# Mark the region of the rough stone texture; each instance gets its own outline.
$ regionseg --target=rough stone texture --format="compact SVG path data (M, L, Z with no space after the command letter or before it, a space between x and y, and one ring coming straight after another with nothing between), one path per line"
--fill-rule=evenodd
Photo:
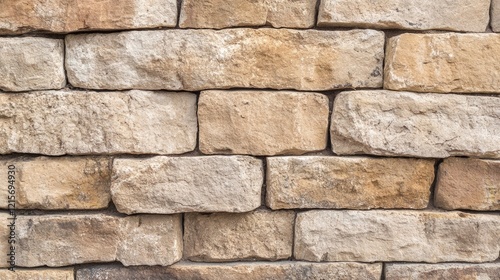
M16 38L0 38L0 90L7 91L22 91L52 89L59 89L65 87L66 81L64 66L64 40L35 37L18 37ZM0 22L3 8L3 3L0 12Z
M492 0L491 7L491 26L494 32L500 32L500 0Z
M152 268L138 267L128 268L113 266L98 266L80 269L77 272L77 280L86 280L103 279L112 280L135 279L191 280L231 280L235 279L256 280L302 280L306 279L315 280L335 279L340 280L362 279L371 280L376 280L380 279L382 268L381 264L339 263L317 263L295 262L284 261L282 262L263 262L247 263L243 262L220 264L203 264L183 262L175 264L167 268Z
M434 160L387 158L339 157L305 157L276 157L267 159L267 193L266 198L268 207L274 209L313 208L337 208L360 209L383 208L426 208L430 199L430 188L434 178Z
M487 160L464 158L450 158L440 164L437 179L434 204L438 207L449 210L458 209L483 210L490 211L500 210L500 161Z
M47 0L43 1L37 0L2 0L0 12L0 34L23 33L37 30L64 33L82 30L100 30L146 28L163 27L175 27L177 20L177 0L122 0L118 1L108 0Z
M137 216L122 218L100 214L92 214L90 215L53 215L31 216L18 216L17 222L16 259L17 265L26 267L47 266L55 267L83 263L91 263L121 261L126 265L168 265L180 260L182 244L181 216Z
M129 214L136 213L161 213L165 214L187 212L247 212L253 210L261 205L261 191L263 183L263 172L262 161L248 156L210 156L206 157L157 157L146 159L115 159L113 166L113 177L111 189L114 204L120 212Z
M293 1L281 0L240 0L236 1L214 0L184 0L182 4L179 24L181 28L222 28L238 26L259 26L270 25L276 28L284 27L293 28L309 28L314 26L315 20L315 14L316 0L297 0Z
M5 270L7 269L0 270L0 279L7 280L46 280L50 279L51 280L71 280L75 279L74 274L73 268L53 269L48 269L44 268L40 269L24 269L16 268L15 273L11 271Z
M326 31L311 30L303 31L284 29L252 29L238 28L217 31L211 30L181 30L137 31L107 34L90 34L70 35L66 36L66 67L70 83L75 87L98 89L145 89L192 90L237 88L263 88L309 90L324 90L342 88L382 87L382 66L384 54L384 33L372 30Z
M454 1L444 0L426 0L422 1L406 0L389 0L383 1L361 0L322 0L319 9L318 26L378 28L397 29L424 30L432 29L445 30L477 32L484 32L488 26L489 20L489 12L490 0L458 0Z
M500 93L500 37L496 34L467 34L446 33L442 34L403 34L389 39L387 46L384 76L384 88L395 90L406 90L420 92L449 92L492 93L496 94Z
M0 178L8 178L8 165L14 165L15 169L16 209L41 209L45 210L64 209L99 209L107 207L111 198L109 186L110 182L111 160L107 158L73 157L57 158L40 157L33 158L15 158L0 160ZM7 196L2 196L0 202L0 208L8 208Z
M194 261L209 261L213 262L254 259L263 260L276 260L289 258L292 253L294 212L290 211L282 211L274 212L262 210L258 210L253 212L236 214L219 213L208 215L189 213L184 215L184 257Z
M445 279L468 280L492 280L499 279L500 275L500 263L468 264L454 263L452 264L388 264L386 268L386 280L398 280L402 279L413 280L438 280Z
M452 156L470 156L500 158L500 98L494 97L433 94L420 94L405 92L379 91L359 91L355 92L343 92L336 97L332 117L331 133L333 151L338 154L370 154L388 156L407 156L441 158Z
M179 154L194 150L196 143L197 126L196 109L196 95L189 93L144 92L140 91L118 92L47 91L18 94L0 94L0 154L15 153L30 153L52 155L75 154L114 154L118 153L137 154Z
M201 93L198 105L198 114L200 129L199 143L201 152L207 154L241 154L264 155L289 154L301 154L312 151L322 150L326 148L327 140L329 104L327 96L316 93L305 93L282 91L205 91Z
M0 220L4 222L5 226L1 226L0 229L0 240L4 241L0 243L0 255L5 256L4 261L0 261L0 268L3 268L11 266L10 265L7 261L9 257L6 255L10 253L10 245L13 245L8 243L10 232L11 234L10 225L12 221L13 220L7 220L12 218L14 217L5 212L0 212ZM7 195L7 188L5 188L5 195ZM17 233L17 229L13 229L16 231L16 235ZM17 256L16 257L16 263L17 261ZM17 250L16 253L17 254Z
M297 214L295 233L294 257L299 260L318 261L360 261L364 262L389 261L426 262L430 263L460 261L467 262L484 262L493 261L498 258L500 249L500 215L474 215L458 212L384 211L380 210L364 211L339 211L315 210Z

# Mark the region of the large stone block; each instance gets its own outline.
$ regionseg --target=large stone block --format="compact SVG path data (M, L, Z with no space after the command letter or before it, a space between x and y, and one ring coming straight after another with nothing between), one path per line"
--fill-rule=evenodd
M136 213L161 213L166 214L188 212L247 212L253 210L261 205L261 191L263 183L263 172L262 161L248 156L210 156L206 157L157 157L146 159L115 159L113 165L113 178L111 188L113 201L119 211L129 214Z
M239 28L216 31L187 29L183 30L140 31L105 34L90 34L70 35L66 36L66 66L69 82L75 87L95 89L148 89L187 90L194 91L208 89L246 88L263 88L309 90L325 90L343 88L382 87L382 69L385 37L382 32L370 30L331 31L308 30L304 31L284 29L253 29Z
M427 207L430 199L430 188L434 178L434 160L391 158L341 157L328 157L304 156L302 157L272 157L267 159L267 205L273 209L318 208L337 208L360 209L383 208L412 208L417 209Z
M0 270L0 279L7 280L60 280L70 280L75 279L74 270L73 268L51 269L44 268L38 269L31 269L15 268L15 272L9 271L5 269Z
M277 91L203 91L198 102L198 114L200 129L200 150L207 154L240 154L263 155L290 154L302 154L308 152L326 149L327 140L329 103L327 96L316 93Z
M354 91L340 93L335 99L332 120L331 131L333 151L338 154L368 154L388 156L398 156L444 158L452 156L470 156L488 158L500 158L500 98L493 97L433 94L421 94L405 92L381 91Z
M483 280L481 279L490 280L498 279L500 276L500 263L494 263L472 264L456 263L451 263L447 264L388 264L386 267L386 280L398 280L402 279L413 280L433 280L448 279L465 280L471 279Z
M189 93L146 92L142 91L114 92L48 91L17 94L0 94L0 154L15 153L29 153L51 155L78 154L180 154L194 150L196 143L197 126L196 109L196 95Z

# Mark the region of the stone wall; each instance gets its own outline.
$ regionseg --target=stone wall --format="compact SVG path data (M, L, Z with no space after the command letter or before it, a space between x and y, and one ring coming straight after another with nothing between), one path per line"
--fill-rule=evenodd
M500 279L500 32L500 0L289 0L120 0L0 0L0 165L1 191L0 279L216 279L387 279Z

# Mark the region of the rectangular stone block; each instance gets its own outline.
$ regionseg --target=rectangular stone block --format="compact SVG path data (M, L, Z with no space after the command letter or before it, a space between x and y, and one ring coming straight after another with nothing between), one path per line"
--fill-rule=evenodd
M124 265L169 265L181 259L182 255L182 235L181 216L152 216L144 215L121 218L115 216L100 214L90 215L81 214L73 215L17 216L16 262L18 266L29 267L45 266L56 267L77 264L121 261Z
M43 31L65 33L86 30L103 30L149 28L162 27L175 27L177 20L177 0L122 0L118 1L108 0L48 0L44 1L32 0L3 0L0 12L0 34L23 33L33 31Z
M263 168L261 160L246 156L209 156L207 157L157 157L145 159L115 159L113 165L113 179L111 185L111 191L114 203L118 211L129 214L136 213L160 213L164 214L188 212L247 212L255 209L261 205L261 191L263 183Z
M111 158L83 157L60 157L56 158L44 157L31 158L21 157L19 158L0 159L0 178L11 179L16 193L10 200L7 195L0 197L0 207L4 209L15 207L17 209L40 209L45 210L68 209L98 209L107 208L111 197L110 190ZM16 169L9 169L9 165L14 167Z
M491 7L491 26L493 31L496 32L500 32L500 0L492 0Z
M465 158L449 158L439 165L435 194L435 199L434 204L438 207L449 210L458 209L464 209L484 211L496 211L500 210L500 161Z
M196 95L189 93L146 92L142 91L112 92L64 91L47 91L18 94L0 94L0 154L17 153L29 153L51 155L78 154L180 154L194 150L196 143L197 126L196 109Z
M337 208L360 209L383 208L410 208L417 209L426 208L430 199L430 190L434 177L434 160L391 158L382 158L314 156L304 156L302 157L272 157L267 159L267 193L266 197L267 205L273 209L318 208Z
M404 34L390 38L387 45L384 75L384 88L394 90L404 90L420 92L440 92L445 93L449 92L466 93L489 93L496 94L500 93L500 35L494 34L473 34L441 33L439 34Z
M46 279L55 280L68 280L75 279L74 272L74 268L50 269L45 268L37 269L30 269L16 268L15 272L9 271L5 269L0 270L0 279L7 280L48 280Z
M318 26L345 27L352 27L392 29L425 30L435 29L436 30L446 30L472 32L484 32L488 26L489 20L489 12L490 0L458 0L451 2L447 0L425 0L421 1L407 0L387 0L383 1L361 0L322 0L319 9L318 22Z
M456 263L451 263L447 264L388 264L386 267L386 280L397 280L401 279L416 280L429 280L452 279L464 280L471 279L491 279L491 280L500 278L500 263L494 263L472 264Z
M79 269L76 274L78 280L86 280L103 279L112 280L135 279L157 279L180 280L232 280L236 279L255 280L302 280L306 279L311 280L323 280L327 279L346 280L357 279L376 280L380 279L382 271L382 264L372 264L350 263L313 263L290 261L282 261L280 262L244 262L217 264L215 263L203 264L184 262L180 262L167 268L153 267L132 267L128 268L115 266L95 266Z
M373 262L377 261L420 262L434 263L443 262L489 262L497 259L500 251L500 215L475 215L458 212L434 212L374 210L370 211L340 211L314 210L297 214L295 230L295 238L294 255L297 260L318 261L350 261Z
M17 92L22 91L53 89L62 89L66 84L66 79L64 67L64 41L59 39L53 39L37 37L6 37L0 39L0 56L1 60L0 67L0 90ZM2 17L0 12L0 22ZM3 5L0 10L3 10Z
M148 89L187 90L194 91L208 89L247 88L259 88L313 90L325 90L343 88L373 88L382 86L382 68L384 53L384 32L371 30L330 31L309 30L305 31L282 29L252 29L238 28L217 31L209 30L181 30L135 31L118 33L67 35L66 40L66 68L70 84L79 88L102 89Z
M292 254L293 232L293 226L295 215L293 211L275 211L257 210L252 212L235 214L231 213L217 213L208 215L193 213L184 214L184 257L192 261L219 262L242 260L277 260L289 258Z
M279 0L240 0L236 1L212 0L184 0L182 4L179 24L181 28L223 28L241 26L259 26L270 25L276 28L284 27L293 28L309 28L314 26L315 22L315 14L316 0L297 0L293 1Z
M332 116L331 133L332 144L334 152L341 155L354 154L369 154L387 156L397 156L443 158L454 156L465 156L489 158L500 158L500 98L495 97L433 94L421 94L406 92L382 91L355 91L341 93L336 97Z
M327 140L329 105L329 101L326 96L318 93L281 91L203 91L198 101L198 114L200 129L199 143L201 152L207 154L240 154L263 155L292 154L302 154L308 152L326 149Z

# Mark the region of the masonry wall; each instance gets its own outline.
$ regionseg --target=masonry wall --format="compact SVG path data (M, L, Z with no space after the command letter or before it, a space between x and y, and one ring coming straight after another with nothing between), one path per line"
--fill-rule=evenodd
M358 0L182 0L67 1L4 0L0 2L0 183L1 254L0 279L413 279L500 279L500 33L500 0L398 0L380 1Z

